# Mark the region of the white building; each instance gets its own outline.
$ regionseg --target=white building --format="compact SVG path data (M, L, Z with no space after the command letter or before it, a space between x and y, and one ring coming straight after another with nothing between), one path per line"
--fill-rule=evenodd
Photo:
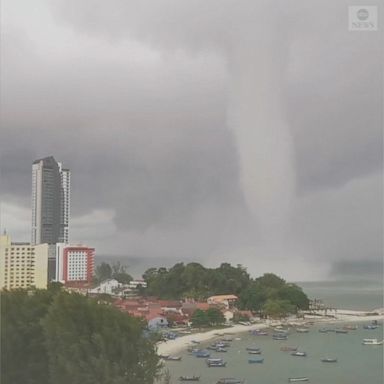
M143 288L147 288L147 284L145 280L133 280L129 282L128 287L129 288L133 289L137 289L140 285Z
M107 294L111 295L115 293L115 291L121 287L123 285L114 279L109 279L104 281L100 284L100 285L88 291L89 293L100 294Z

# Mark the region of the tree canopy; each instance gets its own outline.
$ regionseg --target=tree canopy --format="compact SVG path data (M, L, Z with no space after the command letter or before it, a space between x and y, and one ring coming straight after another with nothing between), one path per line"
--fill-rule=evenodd
M223 263L217 268L206 268L198 263L178 263L170 268L151 268L146 271L143 276L149 286L144 292L148 295L155 296L166 299L180 299L188 297L198 300L204 300L213 295L224 294L236 294L239 298L238 305L240 309L246 309L268 315L275 315L276 311L272 310L272 302L280 307L280 314L295 312L299 309L307 309L309 304L308 298L299 286L289 283L272 273L267 273L255 279L251 278L244 267L239 264L235 267L227 263Z
M222 263L219 268L212 269L203 267L200 263L188 263L190 264L179 263L168 269L163 267L159 268L150 268L142 275L148 285L146 292L149 295L155 295L163 298L178 299L186 297L203 300L210 296L217 294L227 294L231 293L238 294L249 285L250 278L245 268L240 265L234 267L227 263Z
M128 284L133 278L127 271L128 268L119 262L117 262L111 265L111 264L104 262L100 263L102 264L97 265L95 269L94 282L98 284L108 279L116 279L120 283L124 284Z
M2 306L1 341L2 348L1 359L1 384L22 384L26 383L39 384L152 384L159 371L159 364L152 341L144 336L144 323L140 320L127 315L110 306L98 304L97 301L78 294L71 294L55 289L27 291L21 290L1 293Z

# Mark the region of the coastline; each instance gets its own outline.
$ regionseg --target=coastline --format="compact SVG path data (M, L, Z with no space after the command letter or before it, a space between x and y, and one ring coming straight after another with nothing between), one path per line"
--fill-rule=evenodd
M157 344L157 354L164 355L174 354L192 345L193 341L204 342L230 334L238 334L254 330L258 330L277 326L290 324L296 326L304 325L309 322L316 324L347 323L380 321L384 321L384 308L381 309L372 311L356 311L339 309L332 313L332 317L325 317L322 311L318 311L316 315L305 315L305 319L290 318L284 321L272 320L266 320L249 325L242 325L238 324L230 326L226 328L209 330L204 332L199 332L181 336L173 340L164 341ZM371 313L378 313L377 315L369 314Z

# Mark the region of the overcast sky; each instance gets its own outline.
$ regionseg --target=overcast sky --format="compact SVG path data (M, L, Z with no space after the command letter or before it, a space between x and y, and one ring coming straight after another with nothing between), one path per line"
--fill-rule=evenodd
M211 267L222 261L244 264L255 275L270 270L290 279L323 278L337 261L378 260L382 258L382 211L383 40L381 32L352 32L348 30L348 6L356 3L344 0L273 0L3 0L1 4L1 106L2 117L0 147L1 224L16 241L30 240L31 162L38 158L52 155L72 171L70 240L95 246L98 254L198 260ZM379 4L374 1L359 1L359 4Z

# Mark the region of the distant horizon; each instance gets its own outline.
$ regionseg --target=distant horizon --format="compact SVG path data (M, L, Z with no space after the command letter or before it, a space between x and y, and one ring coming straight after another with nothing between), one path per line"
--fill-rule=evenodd
M240 264L245 268L252 278L256 278L263 275L263 273L273 273L279 276L285 280L294 283L306 283L332 281L353 281L357 280L362 281L381 281L384 286L383 275L384 277L383 268L384 263L383 260L373 260L368 263L372 266L363 273L354 268L362 262L360 261L343 261L345 269L340 271L336 264L335 271L322 278L308 280L288 279L282 274L277 273L273 270L269 270L256 275L250 272L246 264ZM201 260L178 260L171 258L165 259L160 259L153 257L128 256L112 255L100 255L96 254L95 261L95 266L105 262L112 264L118 262L127 267L129 273L130 269L135 271L142 271L141 274L145 272L145 270L151 267L159 268L160 267L170 268L178 263L182 263L186 264L195 262L200 264L206 268L216 268L220 266L221 262L219 262L215 265L208 264L208 265ZM228 261L223 261L236 267L237 263ZM129 265L129 261L135 261L135 266ZM349 270L355 270L354 273L347 271Z

